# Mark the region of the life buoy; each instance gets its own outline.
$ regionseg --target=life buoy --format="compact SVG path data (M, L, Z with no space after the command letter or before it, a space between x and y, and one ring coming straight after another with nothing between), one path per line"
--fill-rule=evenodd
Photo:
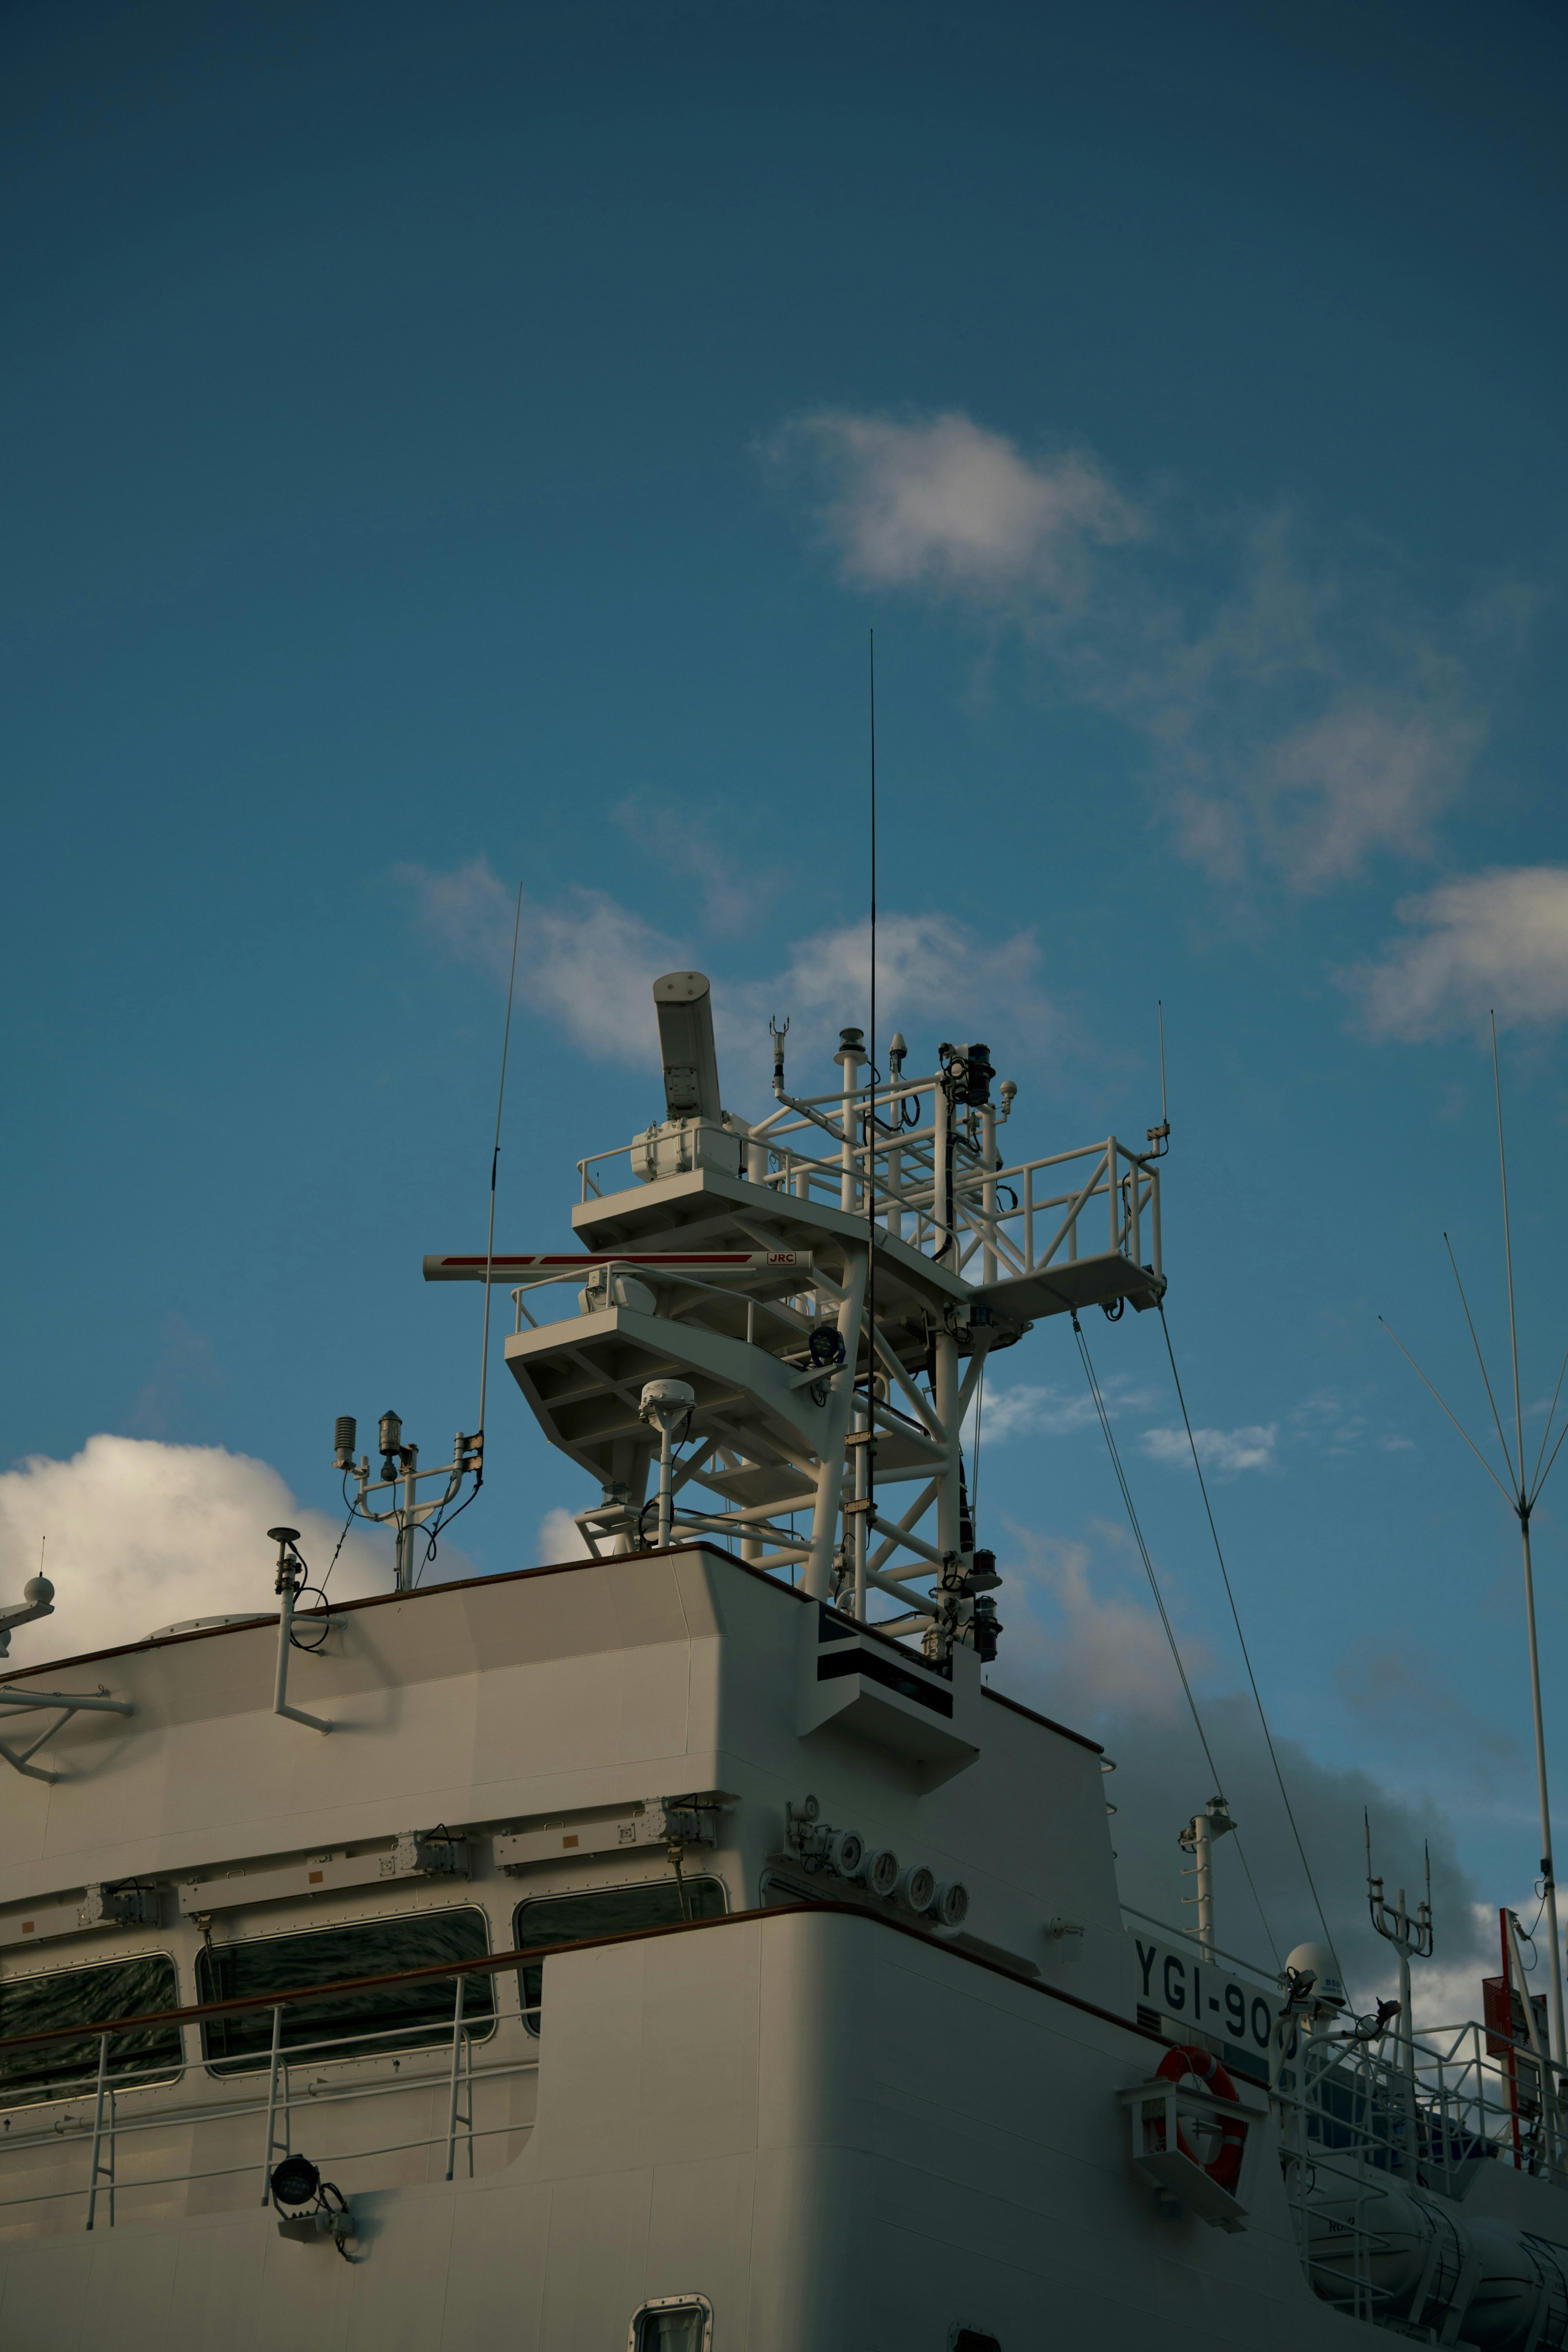
M1239 2115L1216 2117L1221 2135L1221 2147L1210 2161L1203 2164L1177 2122L1178 2150L1198 2166L1214 2183L1233 2195L1239 2179L1247 2127L1246 2121ZM1237 2095L1231 2078L1221 2062L1207 2050L1182 2044L1168 2051L1157 2070L1157 2076L1177 2084L1192 2075L1217 2099L1235 2102Z

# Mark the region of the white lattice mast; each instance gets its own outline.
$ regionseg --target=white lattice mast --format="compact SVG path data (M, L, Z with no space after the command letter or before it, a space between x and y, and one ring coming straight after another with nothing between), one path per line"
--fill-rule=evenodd
M944 1654L956 1643L994 1653L994 1561L976 1549L965 1504L962 1431L989 1349L1016 1342L1041 1318L1088 1304L1152 1306L1161 1294L1159 1175L1152 1155L1107 1141L1005 1168L997 1142L1017 1091L996 1077L985 1045L942 1044L933 1071L910 1077L904 1039L894 1036L879 1079L859 1028L840 1032L837 1086L815 1097L787 1091L783 1024L773 1023L773 1109L754 1124L722 1108L707 978L686 971L654 983L667 1115L625 1146L581 1160L576 1252L427 1258L427 1279L493 1279L513 1285L518 1314L506 1360L550 1437L600 1481L603 1501L576 1515L592 1549L628 1549L652 1541L648 1481L659 1447L639 1402L648 1381L684 1381L694 1397L678 1458L668 1459L658 1532L670 1542L713 1536L737 1544L749 1565L791 1575L813 1596Z

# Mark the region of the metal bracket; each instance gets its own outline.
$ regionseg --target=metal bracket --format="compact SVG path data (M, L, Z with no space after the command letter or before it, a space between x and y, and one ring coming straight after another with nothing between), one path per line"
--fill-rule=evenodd
M96 1696L70 1695L25 1691L12 1685L0 1686L0 1722L11 1712L25 1713L29 1710L62 1710L58 1720L50 1724L19 1754L0 1739L0 1757L21 1775L54 1784L60 1775L32 1764L29 1759L79 1712L92 1711L131 1716L136 1711L132 1703L110 1698L102 1685Z
M718 1846L721 1813L740 1801L731 1792L716 1790L637 1801L636 1811L605 1820L558 1820L553 1825L531 1831L500 1834L492 1840L496 1866L510 1874L565 1859L585 1858L616 1851L652 1846Z

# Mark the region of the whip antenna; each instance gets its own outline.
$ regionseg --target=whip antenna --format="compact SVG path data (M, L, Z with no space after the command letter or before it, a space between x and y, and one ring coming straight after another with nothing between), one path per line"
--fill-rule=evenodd
M1494 1011L1490 1017L1504 1241L1518 1453L1518 1484L1521 1500L1525 1493L1525 1482L1514 1283L1511 1260L1511 1244L1499 1056Z
M869 758L869 1025L868 1116L866 1124L866 1189L868 1235L867 1302L868 1324L868 1376L865 1460L867 1507L865 1527L858 1532L862 1559L868 1549L875 1512L875 1403L877 1368L876 1308L876 1183L878 1048L877 1013L877 844L874 628L868 631ZM865 1617L867 1599L863 1578L856 1596L857 1614Z
M1379 1318L1500 1492L1518 1520L1521 1534L1527 1640L1542 1845L1541 1879L1550 1948L1549 2011L1552 2053L1559 2067L1568 2061L1568 2022L1564 2016L1562 1952L1554 1865L1531 1535L1531 1515L1568 1429L1563 1431L1542 1466L1563 1382L1561 1370L1532 1480L1527 1479L1522 1438L1522 1411L1499 1052L1494 1012L1490 1020L1510 1350L1515 1411L1515 1452L1507 1439L1448 1236L1444 1237L1508 1473L1506 1486L1384 1318Z
M522 884L519 882L510 961L490 1176L481 1346L481 1369L478 1438L481 1450L484 1443L488 1371L488 1349L497 1180L500 1131L510 1043L510 1030L515 990L515 974L521 924ZM482 1478L482 1449L476 1487Z

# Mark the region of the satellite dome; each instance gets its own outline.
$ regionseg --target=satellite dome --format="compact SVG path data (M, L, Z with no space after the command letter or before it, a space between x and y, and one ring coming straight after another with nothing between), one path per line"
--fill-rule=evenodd
M1339 2010L1348 2007L1348 1998L1339 1969L1329 1947L1321 1942L1305 1942L1293 1948L1287 1957L1286 1969L1299 1972L1310 1971L1313 1977L1313 1997L1318 2003Z

